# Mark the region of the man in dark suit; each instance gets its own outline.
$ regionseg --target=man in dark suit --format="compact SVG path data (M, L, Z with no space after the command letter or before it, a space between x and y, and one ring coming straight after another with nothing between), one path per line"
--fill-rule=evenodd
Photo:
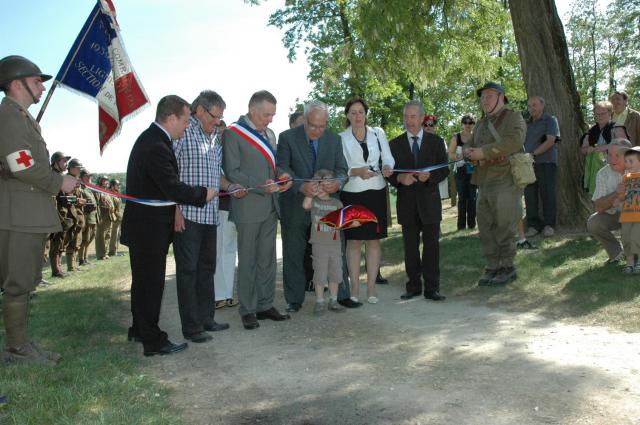
M143 342L145 356L170 354L184 350L188 344L174 344L168 340L167 334L159 329L158 323L165 279L166 256L173 237L175 205L163 206L151 206L127 201L122 224L121 242L129 247L132 276L131 299L132 325L129 329L129 340ZM172 147L172 140L181 138L189 122L190 112L188 102L174 94L161 99L157 107L155 122L139 136L132 149L127 167L127 194L134 197L146 199L165 200L202 207L214 197L215 191L211 188L192 186L180 182L177 163Z
M407 300L423 294L425 298L437 301L446 299L439 292L440 277L439 262L439 241L442 210L438 184L446 178L449 171L447 166L430 172L418 173L395 173L389 177L390 183L397 188L397 218L402 227L404 250L405 270L409 279L406 285L406 293L400 297ZM397 137L390 142L390 147L397 169L420 169L447 162L447 158L444 140L438 136L423 131L422 124L425 113L420 101L410 101L404 107L403 116L406 132ZM423 245L421 258L419 248L420 238ZM422 282L424 278L424 293Z
M347 165L343 154L341 139L337 134L325 131L328 119L328 110L326 105L319 101L311 101L305 105L303 125L292 128L280 134L277 147L277 165L294 178L310 179L318 169L333 170L337 178L347 178ZM283 193L280 197L281 223L283 246L283 277L285 298L288 304L287 311L294 312L298 311L304 301L306 279L303 264L305 249L309 237L310 223L310 214L301 206L305 196L315 197L317 186L309 182L294 181L291 191ZM336 180L322 183L326 193L336 193L341 187L345 180ZM339 299L349 299L349 285L341 285L341 293L346 287L347 294L339 293Z

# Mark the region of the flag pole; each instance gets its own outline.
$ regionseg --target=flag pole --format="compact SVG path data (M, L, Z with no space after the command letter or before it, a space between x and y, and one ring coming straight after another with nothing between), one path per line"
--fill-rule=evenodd
M85 39L89 31L92 27L96 19L101 12L101 7L98 0L97 0L96 11L92 18L90 23L77 46L61 78L62 82L65 79L71 65L74 62L77 55L84 42ZM48 93L35 121L40 122L43 115L46 109L55 89L60 82L56 79L53 83L51 88Z

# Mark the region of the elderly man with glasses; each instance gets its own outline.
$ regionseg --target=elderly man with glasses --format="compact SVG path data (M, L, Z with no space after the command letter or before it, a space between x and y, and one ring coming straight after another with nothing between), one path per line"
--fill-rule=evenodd
M305 105L303 125L292 128L280 134L277 149L277 165L296 179L310 179L319 168L334 171L337 178L342 180L335 180L322 183L324 190L331 194L338 192L344 183L347 175L347 166L343 153L341 139L337 134L326 130L328 118L328 107L320 101L311 101ZM288 305L286 311L297 312L304 302L306 280L303 264L303 260L306 244L309 239L311 222L309 213L302 206L305 196L314 197L317 193L317 185L310 182L294 181L292 189L280 196L280 201L283 247L283 277L285 298ZM349 284L340 287L339 298L349 300Z

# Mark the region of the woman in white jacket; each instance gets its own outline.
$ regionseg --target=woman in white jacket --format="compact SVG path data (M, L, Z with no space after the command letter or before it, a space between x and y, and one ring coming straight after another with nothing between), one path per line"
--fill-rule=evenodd
M340 197L344 205L361 205L372 211L377 216L378 224L368 223L356 228L345 230L344 234L347 241L347 263L351 285L352 300L358 303L361 247L364 241L366 261L368 302L374 304L378 302L375 281L380 266L381 250L379 240L387 237L387 217L386 180L392 173L394 162L385 133L381 128L371 128L366 125L368 106L362 98L355 98L346 103L345 110L347 129L341 133L344 154L349 170L349 178L342 190Z

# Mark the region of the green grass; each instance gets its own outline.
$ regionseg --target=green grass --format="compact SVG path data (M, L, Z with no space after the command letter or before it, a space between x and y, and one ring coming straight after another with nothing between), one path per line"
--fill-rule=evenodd
M56 284L37 291L37 296L32 302L29 326L31 338L43 346L63 354L63 360L55 367L4 365L0 366L0 393L9 395L11 401L0 413L0 424L176 424L181 422L168 406L169 391L141 373L141 346L126 342L126 325L122 319L128 317L129 305L125 298L129 282L129 259L125 256L112 258L105 262L95 262L87 270L74 273L70 278L50 280Z
M484 265L480 242L476 232L468 231L456 232L455 208L445 209L445 218L442 223L441 256L441 288L443 293L454 296L462 296L476 303L499 307L515 311L535 311L547 317L570 320L575 323L602 325L626 331L640 331L640 278L622 276L620 267L602 266L608 257L599 244L585 234L560 234L554 238L533 241L540 246L536 251L518 251L516 262L519 278L514 283L502 288L477 287L477 280L482 273ZM389 238L383 241L383 274L397 284L405 285L406 277L404 272L402 240L399 226L394 221L395 225L390 231ZM443 201L448 207L449 201Z

